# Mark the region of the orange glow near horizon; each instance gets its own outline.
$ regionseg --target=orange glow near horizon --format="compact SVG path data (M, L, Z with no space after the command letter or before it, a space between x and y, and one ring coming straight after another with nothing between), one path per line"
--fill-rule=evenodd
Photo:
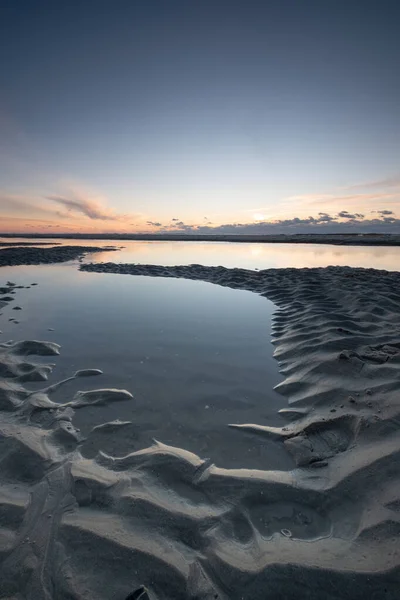
M0 193L0 233L14 234L45 233L59 234L69 233L114 234L174 232L181 233L211 232L234 233L264 233L273 233L274 227L287 228L287 233L296 233L298 228L310 227L310 233L324 226L351 224L355 233L360 225L371 227L391 225L398 226L398 215L400 211L400 179L393 184L393 191L381 190L349 194L350 188L345 188L335 194L313 194L285 197L272 204L215 213L208 213L208 217L200 215L201 202L197 203L197 208L185 206L183 210L167 209L166 203L156 210L157 217L141 212L132 213L130 205L118 198L112 201L99 194L90 193L78 186L64 187L64 193L39 196ZM373 182L368 185L372 188L377 184ZM174 217L177 213L180 218Z

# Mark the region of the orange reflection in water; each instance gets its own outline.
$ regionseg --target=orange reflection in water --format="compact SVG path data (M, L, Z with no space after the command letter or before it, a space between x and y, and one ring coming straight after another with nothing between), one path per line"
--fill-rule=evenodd
M112 253L102 252L87 256L88 262L119 262L168 265L199 264L213 266L238 267L250 269L258 269L296 267L325 267L331 265L372 268L398 271L400 263L400 247L376 246L341 246L318 244L272 244L250 243L207 242L141 241L97 240L74 240L56 239L52 241L67 245L80 245L104 247L108 245L123 246L121 250Z
M190 264L194 263L213 266L239 267L249 269L321 267L332 265L371 268L390 270L399 270L400 260L400 247L346 246L336 246L316 244L275 244L208 242L149 242L131 241L123 243L124 248L116 253L100 253L87 258L88 260L98 262L120 262L171 265Z

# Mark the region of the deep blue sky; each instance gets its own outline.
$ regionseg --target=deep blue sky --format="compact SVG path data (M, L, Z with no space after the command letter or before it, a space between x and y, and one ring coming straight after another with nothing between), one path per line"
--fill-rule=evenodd
M95 221L95 227L109 231L111 214L116 228L121 226L118 215L125 214L124 227L142 229L146 220L166 224L174 217L191 224L206 222L205 215L215 224L267 220L348 211L369 214L370 210L398 209L400 177L400 44L399 39L400 1L287 0L265 1L240 0L42 1L3 0L0 4L0 185L5 217L22 218L25 209L32 218L50 218L52 210L69 209L69 215ZM89 203L109 219L95 219L71 203Z

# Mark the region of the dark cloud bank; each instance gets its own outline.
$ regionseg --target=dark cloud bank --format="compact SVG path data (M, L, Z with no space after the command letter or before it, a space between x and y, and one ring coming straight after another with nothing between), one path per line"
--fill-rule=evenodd
M159 233L175 232L179 233L216 234L250 234L261 235L309 233L400 233L400 219L396 218L392 210L373 210L369 219L363 213L351 213L345 210L333 215L323 212L318 213L317 217L310 216L305 218L293 217L295 218L272 221L260 221L253 223L230 223L211 227L207 225L189 225L175 219L167 226L160 223L150 223L158 227Z

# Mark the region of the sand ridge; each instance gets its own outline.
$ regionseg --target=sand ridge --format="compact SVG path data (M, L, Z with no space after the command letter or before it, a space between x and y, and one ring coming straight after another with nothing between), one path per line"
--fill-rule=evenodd
M111 252L117 248L113 247L101 247L79 246L64 246L53 244L51 248L43 247L48 244L43 243L32 246L27 243L6 244L11 247L0 248L0 266L29 265L34 265L56 263L75 260L77 259L81 260L85 254L93 252Z
M82 369L66 380L32 393L23 385L30 381L45 381L53 365L33 362L31 355L56 356L60 349L56 343L30 341L0 344L0 446L0 598L106 599L111 598L235 600L294 599L397 599L400 583L400 436L399 432L400 342L400 273L346 268L252 271L219 267L166 267L105 263L79 267L90 271L197 279L263 294L279 305L274 320L275 355L286 379L277 387L290 403L282 412L288 423L280 429L254 423L226 423L240 435L269 437L292 453L298 467L290 472L249 469L227 469L181 448L171 447L156 439L150 448L139 448L120 432L129 431L130 423L117 420L95 427L85 439L73 425L73 413L85 405L122 401L136 402L128 390L99 390L77 393L73 399L60 405L51 397L72 378L102 375L95 369ZM13 297L13 285L4 286L4 294Z

